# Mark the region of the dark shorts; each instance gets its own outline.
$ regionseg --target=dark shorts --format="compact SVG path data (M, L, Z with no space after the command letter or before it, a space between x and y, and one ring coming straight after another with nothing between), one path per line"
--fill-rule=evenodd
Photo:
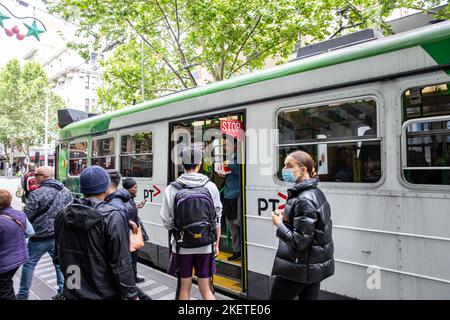
M172 253L171 256L169 266L168 273L174 276L178 276L176 271L177 267L177 260L179 260L180 274L180 278L191 278L193 273L193 268L195 271L195 275L199 278L211 278L216 271L215 264L215 259L213 258L213 254L180 254Z

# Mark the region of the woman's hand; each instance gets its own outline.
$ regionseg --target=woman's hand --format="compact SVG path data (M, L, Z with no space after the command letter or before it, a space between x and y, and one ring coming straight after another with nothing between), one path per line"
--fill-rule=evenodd
M282 223L283 220L283 216L284 210L279 210L279 209L272 212L272 221L275 226L277 226Z

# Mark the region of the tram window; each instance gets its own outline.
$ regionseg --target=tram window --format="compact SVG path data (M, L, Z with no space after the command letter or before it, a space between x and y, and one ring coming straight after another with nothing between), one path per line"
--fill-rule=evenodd
M152 135L152 132L142 132L134 134L121 136L121 154L120 158L121 166L121 173L123 177L152 177L153 171Z
M444 83L425 87L413 88L406 91L403 96L403 117L404 121L420 118L435 116L441 116L450 115L450 83Z
M69 160L69 175L74 176L79 176L82 170L84 170L87 166L87 159L88 161L87 152L87 142L78 142L76 143L70 143Z
M450 185L450 120L438 121L427 121L413 123L407 126L404 133L406 140L406 166L403 166L405 179L410 183L417 184Z
M92 165L97 165L102 167L106 169L115 169L115 139L112 137L103 139L93 140L92 145Z
M403 95L403 116L404 122L414 119L418 120L406 125L403 132L403 159L402 166L404 178L410 183L415 184L446 185L450 185L450 90L449 92L450 83L442 83L434 85L409 89Z
M344 102L308 108L287 109L278 113L279 145L279 166L277 176L281 181L281 171L287 154L297 150L307 151L314 159L317 165L317 171L321 181L357 183L370 183L377 182L381 177L381 140L377 133L377 108L376 101L368 99Z

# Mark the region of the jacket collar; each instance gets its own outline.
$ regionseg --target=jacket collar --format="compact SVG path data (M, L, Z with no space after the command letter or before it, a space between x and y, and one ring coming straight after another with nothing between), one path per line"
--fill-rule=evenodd
M313 189L317 187L318 183L318 180L314 178L311 178L295 184L292 187L288 189L288 194L289 198L295 197L296 196L305 190L309 189Z

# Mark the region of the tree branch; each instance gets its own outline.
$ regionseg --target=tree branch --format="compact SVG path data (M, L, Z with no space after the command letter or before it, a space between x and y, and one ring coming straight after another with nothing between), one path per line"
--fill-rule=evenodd
M167 26L174 39L181 57L181 61L184 67L185 65L186 67L186 58L180 42L172 27L164 10L160 5L158 0L156 0L156 4L164 18ZM197 86L197 83L191 72L189 68L185 68L189 76L189 78L194 86Z
M238 59L239 55L247 42L254 33L261 20L262 16L260 14L254 26L241 45L237 52L235 56L235 58L230 68L232 71Z
M156 49L141 33L138 33L142 40L146 42L153 51L155 51L156 54L162 55L162 59L171 70L177 77L180 81L182 85L186 88L188 88L188 87L181 75L178 73L172 65L162 53L157 50ZM125 19L129 25L134 31L135 29L135 27L131 21L130 22L128 18L125 18Z
M255 55L254 55L244 63L242 64L238 67L228 73L227 78L228 78L238 70L240 69L252 61L259 57L266 52L274 48L284 42L288 41L290 39L285 39L281 41L263 51Z

